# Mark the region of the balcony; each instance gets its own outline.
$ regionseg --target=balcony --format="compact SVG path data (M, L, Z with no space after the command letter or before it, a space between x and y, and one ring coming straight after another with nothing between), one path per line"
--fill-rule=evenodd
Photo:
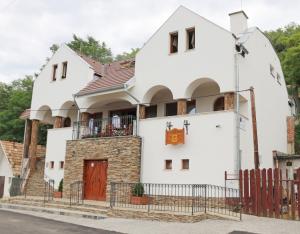
M136 116L130 115L124 116L116 116L105 118L94 119L92 118L87 121L74 122L73 127L73 139L95 138L104 137L128 136L136 135L137 129Z

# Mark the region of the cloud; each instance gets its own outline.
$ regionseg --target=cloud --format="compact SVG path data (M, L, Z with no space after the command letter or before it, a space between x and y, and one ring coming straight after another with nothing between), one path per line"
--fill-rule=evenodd
M13 80L38 71L41 66L50 55L49 47L54 43L60 44L71 40L73 33L83 37L90 35L101 41L105 41L115 54L128 51L132 48L140 47L173 12L179 5L183 5L225 28L229 28L229 13L240 9L240 0L226 0L212 0L208 1L190 0L110 0L53 0L49 1L31 0L1 0L0 5L0 81L9 82ZM244 9L249 17L249 26L258 26L263 30L268 30L283 26L293 21L299 23L300 0L288 0L289 4L284 0L256 0L244 1Z

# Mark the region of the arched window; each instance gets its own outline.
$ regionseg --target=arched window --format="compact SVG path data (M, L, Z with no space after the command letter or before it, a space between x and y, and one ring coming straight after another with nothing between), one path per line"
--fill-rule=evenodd
M214 103L214 111L221 111L225 109L224 104L224 97L219 97L219 99L218 97Z
M71 119L68 117L64 119L64 127L70 127L71 125Z

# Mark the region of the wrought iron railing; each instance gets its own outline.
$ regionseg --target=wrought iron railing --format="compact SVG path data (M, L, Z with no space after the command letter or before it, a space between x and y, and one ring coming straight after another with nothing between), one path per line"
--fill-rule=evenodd
M136 117L131 115L126 116L115 116L107 118L96 119L92 119L85 121L74 122L73 127L73 139L91 138L104 137L123 136L136 135L136 130L137 126L136 121Z
M54 180L47 180L49 181L45 181L44 184L44 205L46 202L53 201L54 187Z
M117 207L138 209L142 209L148 211L165 211L169 212L189 214L193 215L200 212L207 213L214 213L237 217L240 218L240 205L239 190L237 189L226 188L219 186L200 184L157 184L141 183L137 184L131 183L111 183L110 200L110 204L111 208Z
M74 205L83 204L84 197L83 196L83 185L84 187L83 181L77 181L71 184L70 185L70 206Z

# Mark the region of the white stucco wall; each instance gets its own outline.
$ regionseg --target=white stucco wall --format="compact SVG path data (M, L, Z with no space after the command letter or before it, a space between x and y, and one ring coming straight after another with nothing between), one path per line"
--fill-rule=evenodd
M207 184L224 185L224 174L225 170L233 171L234 159L234 113L230 111L222 111L203 114L147 119L140 121L140 135L143 139L142 162L141 181L147 183L186 183L190 184L194 183L199 184L203 183ZM174 128L182 128L184 119L190 122L188 135L185 135L185 144L181 145L165 145L165 138L166 122L171 121ZM181 170L181 159L190 159L190 170ZM173 170L168 170L164 169L166 159L173 159ZM216 127L218 125L221 127Z
M46 159L45 168L45 172L44 176L46 180L51 179L55 180L55 188L57 189L62 178L63 178L64 174L64 169L60 169L60 161L65 161L66 145L66 141L72 139L72 133L73 129L74 128L70 127L69 128L49 129L48 131L47 138ZM54 161L54 167L52 170L50 167L50 161Z
M259 30L255 30L250 36L245 46L250 53L244 58L239 58L240 86L240 90L247 89L252 85L254 88L256 107L258 136L259 152L261 163L261 167L273 167L272 151L277 150L283 152L287 152L287 132L286 117L291 114L288 104L288 98L287 91L283 74L279 60L271 44L268 40ZM270 63L274 68L275 72L280 74L281 79L281 86L277 81L270 73ZM253 148L252 134L248 136L249 146ZM249 117L251 121L251 106L249 101L248 107ZM249 92L247 93L242 93L250 100Z
M5 176L5 180L4 191L3 197L9 197L9 191L11 183L11 178L13 177L13 173L11 167L7 158L4 154L4 153L1 147L1 142L0 144L0 176Z
M60 112L54 109L60 109L67 102L73 102L73 95L86 86L88 82L92 80L94 72L86 62L66 45L62 45L58 51L57 51L46 65L37 78L34 83L33 93L32 97L31 110L37 110L44 106L48 106L52 111L52 116L61 116L65 114L65 110ZM66 61L68 62L67 67L67 75L65 79L61 79L62 71L62 63ZM33 119L38 119L42 120L42 112L32 111L30 118ZM52 77L53 67L54 64L58 64L57 74L56 77L56 81L52 81Z
M185 91L192 82L200 78L211 78L219 84L221 92L234 90L234 56L233 56L235 40L230 32L212 23L184 7L179 7L174 13L158 30L149 40L139 52L136 57L136 63L135 72L136 82L132 92L140 101L145 102L144 96L151 87L158 85L163 85L167 87L172 91L174 100L186 97ZM195 49L191 50L186 50L186 29L195 27ZM179 37L179 48L177 53L169 54L170 42L169 34L177 30Z

